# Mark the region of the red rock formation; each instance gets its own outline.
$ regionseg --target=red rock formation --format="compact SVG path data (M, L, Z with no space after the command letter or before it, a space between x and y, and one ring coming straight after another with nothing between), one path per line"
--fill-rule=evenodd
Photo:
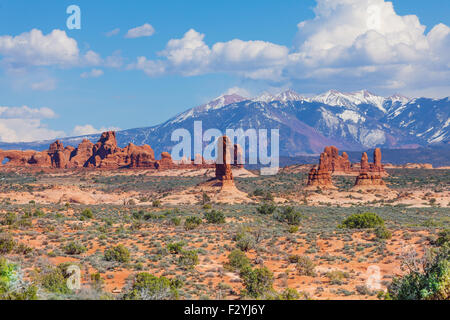
M56 168L67 168L71 153L73 150L73 148L64 148L63 143L58 140L57 141L51 144L48 150L48 155L50 156L51 162L51 167Z
M27 160L27 164L32 166L41 167L51 167L51 158L47 152L36 152Z
M378 147L374 152L373 159L374 157L374 163L369 163L367 153L363 152L360 165L360 172L374 173L381 176L387 176L387 173L384 168L381 161L382 161L382 156L381 151Z
M231 147L231 143L229 138L226 135L218 139L218 155L216 163L216 178L222 182L227 181L233 181L233 175L231 165L232 160L234 157L234 147Z
M377 174L367 173L368 172L363 172L359 174L359 175L356 179L354 190L355 189L359 190L364 189L370 190L375 189L387 189L386 183L383 181L381 176Z
M374 152L374 170L377 172L381 172L385 170L383 170L382 161L381 163L382 159L381 149L377 148Z
M370 170L368 159L368 156L366 152L365 151L362 155L360 165L360 170L363 172L371 171Z
M138 146L131 144L124 148L118 147L115 132L110 131L102 134L99 140L95 145L86 139L81 142L76 149L70 146L65 148L60 141L56 141L50 145L48 150L43 152L27 151L4 151L0 150L0 166L5 158L9 160L5 165L9 167L25 167L69 169L84 167L108 169L131 168L141 168L165 170L169 169L173 169L178 167L172 159L170 154L166 152L162 152L162 160L156 161L154 152L149 145ZM193 169L206 168L213 168L215 164L207 163L202 157L198 166L191 160L186 159L179 164L179 168Z
M378 148L374 150L374 163L369 163L367 153L364 152L361 159L360 173L356 179L355 185L354 189L386 189L387 187L385 183L381 178L387 174L381 162L382 158L381 150Z
M167 152L163 152L161 155L161 161L160 159L157 163L157 168L160 170L166 170L175 168L175 165L170 154Z
M156 168L156 162L154 152L150 146L146 145L140 147L130 144L128 147L128 154L130 158L130 168Z
M94 144L85 138L72 153L72 155L70 159L70 167L74 168L78 168L88 166L88 162L91 158L93 155L93 148Z
M338 148L337 148L333 146L328 146L330 147L326 147L324 151L327 155L327 161L326 166L328 167L332 174L344 174L351 173L351 164L349 160L348 155L344 152L340 157Z
M319 165L312 168L309 174L307 187L319 187L325 189L333 189L335 188L332 181L331 174L330 166L329 153L325 152L321 154L320 159Z

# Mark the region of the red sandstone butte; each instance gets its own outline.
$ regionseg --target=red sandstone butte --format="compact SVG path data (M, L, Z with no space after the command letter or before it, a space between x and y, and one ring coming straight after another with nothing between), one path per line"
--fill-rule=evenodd
M320 157L320 161L318 166L313 167L309 173L307 188L314 188L318 187L324 189L336 189L332 181L330 164L329 155L327 152L323 152Z
M169 153L163 152L159 161L155 159L155 153L149 145L137 146L131 143L123 149L117 146L116 133L113 131L103 132L96 145L85 139L76 148L69 146L65 148L61 141L56 141L50 145L48 150L43 152L29 151L6 151L0 150L0 165L6 158L8 162L2 166L9 167L22 167L39 168L62 169L88 168L115 169L125 168L165 170L179 168L190 168L194 169L207 168L214 168L213 164L207 162L202 158L201 164L196 164L191 160L187 159L177 165L172 159Z
M353 189L357 190L361 190L365 189L369 190L374 189L387 189L386 183L381 178L387 174L381 162L382 158L381 150L378 147L374 152L373 159L374 157L374 163L369 163L367 153L364 152L361 159L360 173L356 179L354 188Z
M345 173L343 174L351 173L351 163L349 160L347 153L343 152L342 157L339 153L339 149L333 146L327 146L324 151L327 155L327 160L326 167L330 170L332 174L334 174Z
M234 157L234 147L231 147L231 143L229 138L226 135L218 139L218 152L216 164L216 178L223 182L229 181L233 182L233 175L231 166L232 160Z

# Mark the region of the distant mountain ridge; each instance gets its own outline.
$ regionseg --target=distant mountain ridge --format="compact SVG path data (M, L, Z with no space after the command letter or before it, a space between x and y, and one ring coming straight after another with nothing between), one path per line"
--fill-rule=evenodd
M204 130L216 128L225 133L226 129L249 128L280 129L280 155L290 157L305 155L315 155L321 152L326 145L334 145L343 150L358 151L379 147L390 149L412 148L440 146L448 147L450 139L450 99L409 98L399 95L388 97L381 97L364 90L351 93L344 93L332 90L314 97L305 97L291 90L275 95L265 94L252 99L235 94L221 96L205 104L188 110L157 126L125 130L117 133L118 144L122 147L131 142L137 145L148 144L159 154L164 151L169 151L177 143L171 142L171 134L175 129L183 128L193 132L194 121L202 121ZM30 149L43 150L47 148L50 141L28 143L0 143L0 149ZM89 136L64 138L60 139L65 145L77 145L84 138L96 141L101 134L94 134Z

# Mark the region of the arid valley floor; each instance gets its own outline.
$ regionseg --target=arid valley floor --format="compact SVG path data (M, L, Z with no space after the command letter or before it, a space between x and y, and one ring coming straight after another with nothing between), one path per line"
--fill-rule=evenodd
M414 250L421 255L441 230L450 226L450 169L387 169L389 176L384 179L390 189L378 191L352 191L354 176L333 176L337 190L305 190L309 166L295 166L282 169L277 176L260 176L255 172L239 169L234 172L236 186L240 196L218 197L215 189L206 182L214 176L214 170L171 170L160 173L154 170L54 170L50 172L25 170L0 170L0 232L3 237L11 236L16 249L4 255L22 267L24 279L38 283L40 296L67 298L119 298L128 291L136 273L143 272L179 280L178 299L239 299L243 288L239 273L228 266L228 255L239 246L254 266L266 266L274 275L274 290L280 292L288 288L297 289L301 299L377 299L377 293L386 289L393 277L403 273L401 261L406 252ZM82 274L82 290L75 293L53 292L48 284L42 283L45 271L67 262L80 266ZM347 216L371 211L381 216L392 235L390 239L378 239L373 230L342 229L338 227ZM289 206L302 214L298 227L276 218L276 214L263 214L258 208L269 202L278 210ZM105 258L107 250L120 244L129 250L129 258L120 262ZM225 223L209 223L204 218L205 213L212 210L223 212ZM380 271L380 287L375 291L367 287L367 281L374 269ZM302 272L298 266L298 258L307 256L312 263L311 272ZM176 248L181 241L184 252L197 252L195 259L184 258ZM201 222L185 223L191 217L199 217Z

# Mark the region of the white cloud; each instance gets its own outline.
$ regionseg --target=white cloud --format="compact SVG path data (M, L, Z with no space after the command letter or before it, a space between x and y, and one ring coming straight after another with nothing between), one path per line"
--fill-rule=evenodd
M450 60L447 53L450 48L449 28L442 24L437 25L427 35L425 31L426 27L420 24L418 17L414 15L400 16L396 13L391 2L380 0L317 0L316 15L314 19L299 23L294 52L290 56L290 62L285 70L288 78L308 81L313 85L319 81L323 84L338 83L349 86L363 85L371 87L385 88L389 90L409 90L435 86L441 82L450 80L449 64Z
M0 107L0 141L7 142L28 142L32 141L52 139L65 136L65 132L48 129L40 120L53 118L57 117L53 110L46 108L35 109L24 106L22 107Z
M37 91L51 91L55 89L56 87L56 80L52 78L48 78L41 81L33 82L31 85L31 89Z
M290 83L309 93L331 88L350 90L362 88L379 89L387 93L401 90L411 92L440 87L450 81L450 28L443 24L435 25L428 34L416 15L399 16L391 3L384 0L317 0L314 19L303 21L298 24L298 32L292 48L263 41L244 41L237 39L208 46L204 41L205 35L191 29L182 38L170 40L158 59L152 60L141 57L127 69L141 69L150 76L173 74L191 76L212 73L231 73L248 79L261 80L280 86Z
M73 65L78 63L79 55L79 49L75 40L67 36L65 31L55 29L46 36L39 29L34 29L29 32L25 32L17 36L13 37L8 35L4 36L0 36L0 54L7 63L14 64L37 66L62 65Z
M80 75L82 79L83 78L97 78L103 75L105 73L100 69L92 69L92 70L88 72L84 72Z
M28 119L37 119L54 118L57 116L52 109L44 107L38 109L34 109L27 106L18 107L14 107L0 106L0 119L13 119L17 118Z
M119 34L120 30L119 28L116 28L110 31L105 34L107 37L111 37Z
M92 125L88 124L84 125L76 125L71 134L71 135L76 136L81 136L100 133L107 131L118 131L122 129L115 127L103 127L99 129L94 128Z
M10 69L22 70L32 67L37 67L58 66L62 68L85 66L96 66L102 64L103 61L99 54L91 50L81 54L76 40L68 36L65 31L56 29L48 34L43 34L41 30L33 29L16 36L4 35L0 37L0 54L2 65Z
M81 63L83 64L95 66L102 64L102 59L99 54L91 50L84 55Z
M192 29L184 34L183 38L170 40L165 49L158 54L163 58L156 60L149 60L144 57L139 57L136 63L129 66L129 68L140 69L152 76L156 76L168 73L180 74L184 76L190 76L215 72L231 72L239 74L249 78L260 78L275 77L280 75L282 67L288 61L288 48L267 42L261 41L244 41L236 39L228 42L221 42L214 44L211 49L204 41L205 35Z
M144 37L148 37L152 36L155 32L155 30L151 24L145 23L144 25L128 30L127 35L126 33L125 38L133 39L134 38Z
M233 87L231 88L230 88L223 94L227 95L231 95L236 94L240 96L248 98L253 96L247 89L239 87Z

